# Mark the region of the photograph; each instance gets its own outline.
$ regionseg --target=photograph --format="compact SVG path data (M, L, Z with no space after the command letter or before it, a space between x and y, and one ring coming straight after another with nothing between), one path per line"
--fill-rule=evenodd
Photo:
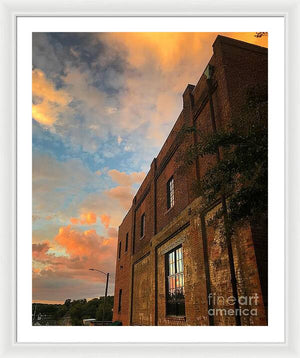
M33 32L32 42L32 326L268 326L268 52L268 32Z

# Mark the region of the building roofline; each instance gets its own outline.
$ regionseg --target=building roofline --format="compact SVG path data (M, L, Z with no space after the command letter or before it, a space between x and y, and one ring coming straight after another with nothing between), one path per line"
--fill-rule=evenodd
M248 49L246 50L254 51L266 54L268 53L268 48L261 46L249 43L249 42L239 40L229 37L221 35L218 35L212 45L213 48L218 42L219 42L230 45L239 47L243 49Z

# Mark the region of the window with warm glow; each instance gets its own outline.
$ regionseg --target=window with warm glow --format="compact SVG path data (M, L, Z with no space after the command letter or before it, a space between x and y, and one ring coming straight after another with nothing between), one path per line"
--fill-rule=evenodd
M183 253L182 246L181 246L174 249L166 254L166 290L167 294L166 303L166 314L170 316L185 316L185 303L184 280L184 276Z

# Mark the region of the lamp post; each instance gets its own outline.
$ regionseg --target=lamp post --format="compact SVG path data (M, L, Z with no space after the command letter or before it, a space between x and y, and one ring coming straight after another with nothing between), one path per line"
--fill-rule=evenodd
M92 268L88 269L91 271L96 271L101 273L105 275L106 275L106 282L105 293L103 306L102 321L102 325L104 325L104 317L105 307L107 295L108 287L109 277L109 273L106 273L100 270Z

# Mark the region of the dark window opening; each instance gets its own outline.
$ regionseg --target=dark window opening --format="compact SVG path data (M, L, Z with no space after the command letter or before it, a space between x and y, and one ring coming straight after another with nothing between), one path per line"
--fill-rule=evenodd
M121 240L119 243L119 248L118 257L120 260L121 256Z
M141 217L141 228L140 237L142 238L145 234L145 212Z
M173 207L174 205L174 179L172 176L167 183L167 209L169 209Z
M119 314L121 312L122 298L122 289L119 290L119 294L118 309Z
M166 295L167 293L166 302L166 314L169 316L185 316L185 301L184 280L184 276L183 257L183 253L182 246L181 246L174 249L166 254Z
M128 239L129 235L127 232L126 236L125 245L125 252L127 252L128 248Z

